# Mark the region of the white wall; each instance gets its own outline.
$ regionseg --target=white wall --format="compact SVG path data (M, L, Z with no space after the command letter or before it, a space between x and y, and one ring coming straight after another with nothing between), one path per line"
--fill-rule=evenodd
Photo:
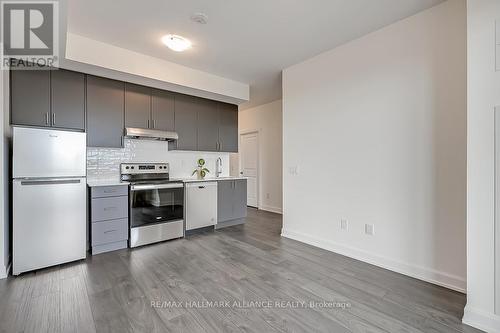
M500 0L467 0L468 37L468 160L468 168L467 183L468 187L467 212L467 278L467 302L463 322L493 332L500 332L500 300L497 300L496 316L495 313L495 282L500 280L500 262L497 261L497 273L495 277L495 139L494 110L496 106L500 106L500 72L495 71L495 34L500 37L500 30L495 33L495 21L500 19ZM500 299L500 281L497 286L497 295ZM500 229L500 224L497 219L497 233ZM500 260L500 252L497 252L497 259ZM495 135L500 135L500 127ZM500 242L499 236L496 242Z
M425 280L463 291L466 284L466 209L466 14L465 1L451 0L356 40L284 70L283 77L283 126L284 218L283 235ZM365 224L374 224L374 236L364 235ZM341 218L349 221L349 231L340 230Z
M282 212L282 112L282 99L276 101L241 111L239 111L239 116L238 125L240 134L255 131L259 131L259 172L260 174L258 187L259 189L259 209L280 213ZM238 155L236 153L231 161L232 165L238 165L239 161ZM239 166L235 168L239 170ZM236 174L233 169L233 174Z

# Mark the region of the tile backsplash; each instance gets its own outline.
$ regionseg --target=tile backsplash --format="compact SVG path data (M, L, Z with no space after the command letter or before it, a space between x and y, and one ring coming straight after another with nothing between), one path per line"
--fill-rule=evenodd
M115 179L119 178L119 168L121 163L142 163L147 162L160 163L169 163L170 167L170 178L190 178L193 171L196 167L198 158L204 158L206 162L206 166L210 171L208 177L215 176L215 171L216 161L219 156L222 160L223 170L222 176L229 176L230 153L206 152L169 151L167 142L161 141L143 140L125 139L124 144L124 148L101 148L87 147L87 177L90 179Z

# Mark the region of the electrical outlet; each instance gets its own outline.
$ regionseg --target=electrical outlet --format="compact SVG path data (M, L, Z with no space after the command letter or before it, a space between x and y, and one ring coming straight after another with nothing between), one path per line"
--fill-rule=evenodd
M370 224L365 224L365 234L370 235L374 235L374 225Z
M346 230L347 232L348 228L348 220L344 219L341 219L341 223L340 225L342 230Z

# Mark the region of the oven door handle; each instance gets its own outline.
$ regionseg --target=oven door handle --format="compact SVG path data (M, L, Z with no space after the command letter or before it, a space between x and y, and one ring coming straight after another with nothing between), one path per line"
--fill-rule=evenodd
M181 183L174 183L172 184L164 184L144 185L132 185L131 187L131 191L151 190L158 189L164 189L179 188L183 188L185 184Z

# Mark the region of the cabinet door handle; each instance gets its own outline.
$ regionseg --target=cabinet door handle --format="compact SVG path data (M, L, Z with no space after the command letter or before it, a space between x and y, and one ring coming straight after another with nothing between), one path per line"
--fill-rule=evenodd
M118 230L115 229L110 230L104 231L104 234L115 232Z
M52 125L55 125L56 124L56 120L55 115L56 117L55 113L52 113Z
M116 207L106 207L102 210L106 211L111 210L115 210L118 208Z
M49 115L48 111L45 115L45 119L46 125L49 125Z
M153 129L157 128L156 127L156 121L154 118L153 123Z
M147 123L147 128L150 128L150 121L148 118Z

